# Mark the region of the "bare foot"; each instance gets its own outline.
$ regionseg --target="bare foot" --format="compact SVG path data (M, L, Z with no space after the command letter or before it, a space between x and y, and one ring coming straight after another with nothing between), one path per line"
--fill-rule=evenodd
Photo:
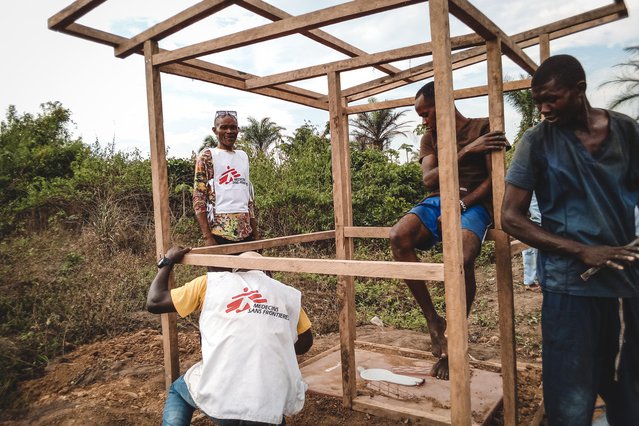
M431 369L430 374L431 376L441 380L449 380L449 365L447 356L444 356L435 363Z
M440 358L447 357L447 339L445 333L447 325L446 320L440 317L437 319L428 323L429 331L431 339L431 351L434 356Z

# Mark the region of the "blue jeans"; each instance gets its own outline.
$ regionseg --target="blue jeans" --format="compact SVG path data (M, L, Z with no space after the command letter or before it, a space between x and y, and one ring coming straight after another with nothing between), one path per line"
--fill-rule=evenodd
M544 291L542 310L542 350L544 401L549 425L590 426L597 394L604 398L608 423L612 426L638 426L639 420L639 297L623 299L624 320L626 325L625 340L621 354L617 380L615 380L615 360L619 347L620 324L618 299L575 296Z
M197 406L193 400L188 389L183 375L171 384L166 400L164 408L162 426L186 426L190 425L193 414ZM210 417L213 420L220 426L256 426L267 425L267 423L230 419L217 419ZM280 426L286 426L284 417Z

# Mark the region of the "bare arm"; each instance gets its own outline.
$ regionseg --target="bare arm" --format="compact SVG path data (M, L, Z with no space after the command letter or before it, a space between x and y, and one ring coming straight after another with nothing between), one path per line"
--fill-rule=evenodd
M503 132L490 132L481 136L471 143L463 147L457 154L457 159L458 163L466 156L473 153L486 153L508 147L508 143ZM438 163L436 155L432 154L425 156L422 160L422 164L423 182L427 190L431 191L439 187L439 178ZM487 187L482 188L482 191L486 191L484 195L485 197L490 189L490 179L488 179ZM483 183L479 187L487 184Z
M532 191L519 188L507 183L502 206L502 226L505 232L533 247L550 252L556 252L575 257L588 266L608 266L623 270L623 265L619 262L639 260L639 250L635 248L603 246L590 246L551 233L538 226L526 217L532 195Z
M190 248L173 247L164 255L173 263L169 266L165 266L159 269L149 289L147 297L147 310L152 313L156 314L176 312L171 296L170 291L168 287L170 274L174 263L180 261L186 253L190 251Z
M298 336L298 340L294 344L296 354L299 355L305 354L311 347L313 343L313 334L310 328Z

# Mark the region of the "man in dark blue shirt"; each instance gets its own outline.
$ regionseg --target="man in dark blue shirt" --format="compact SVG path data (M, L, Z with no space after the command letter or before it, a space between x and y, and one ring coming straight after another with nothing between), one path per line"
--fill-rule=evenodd
M545 120L525 134L518 147L506 178L507 184L502 209L502 226L505 231L539 250L538 271L544 294L542 310L542 343L544 400L549 424L590 425L596 397L600 394L606 403L608 420L612 425L639 425L639 268L635 262L639 257L639 248L627 245L635 238L634 209L639 198L639 125L626 115L591 107L586 96L585 73L580 63L570 55L558 55L549 58L539 67L532 80L532 95ZM541 228L528 220L526 214L534 190L543 219ZM579 276L590 267L601 267L600 271L586 281Z

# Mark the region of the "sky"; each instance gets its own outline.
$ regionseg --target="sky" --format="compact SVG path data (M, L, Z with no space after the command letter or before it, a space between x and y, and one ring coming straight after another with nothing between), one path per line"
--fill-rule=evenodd
M14 105L20 113L38 113L40 104L56 100L72 111L73 133L89 144L97 140L104 145L114 141L117 150L128 152L138 149L145 156L149 151L148 121L143 57L137 54L122 60L115 57L112 48L49 30L46 19L70 4L71 0L0 1L0 50L3 60L0 66L0 106L3 121L8 105ZM266 116L286 129L283 133L289 136L306 121L323 129L328 117L328 112L259 95L174 76L162 74L165 139L169 157L189 157L211 133L212 118L216 110L238 110L240 126L246 125L248 116L260 120ZM589 98L593 106L605 107L619 89L612 86L599 87L602 82L612 79L620 70L613 66L630 58L624 47L639 45L639 0L626 0L629 18L550 42L551 54L567 53L577 57L586 69ZM327 32L371 53L429 41L428 2L321 28ZM343 55L298 34L281 39L207 56L201 59L261 76L344 59ZM469 0L509 35L612 3L612 0L589 0L558 2L554 0L513 0L506 6L502 0ZM196 0L109 0L77 22L126 37L130 37L194 4ZM161 41L160 48L173 49L268 23L265 19L236 6L230 6L217 14ZM271 0L271 4L295 16L338 4L344 1ZM486 64L479 64L454 72L453 79L455 89L486 84ZM458 108L466 117L488 116L487 97L456 102ZM381 77L382 73L371 68L342 73L343 88ZM376 96L379 101L413 96L423 81ZM327 84L325 76L294 83L300 87L327 94ZM506 133L512 141L520 117L506 104ZM512 81L525 73L506 58L503 74ZM451 16L451 33L458 36L472 31ZM407 143L418 146L418 136L411 134L393 140L392 148ZM413 108L403 108L410 130L419 122ZM429 57L394 63L403 69L428 61ZM539 57L538 47L525 50L537 62ZM636 111L621 110L634 116Z

